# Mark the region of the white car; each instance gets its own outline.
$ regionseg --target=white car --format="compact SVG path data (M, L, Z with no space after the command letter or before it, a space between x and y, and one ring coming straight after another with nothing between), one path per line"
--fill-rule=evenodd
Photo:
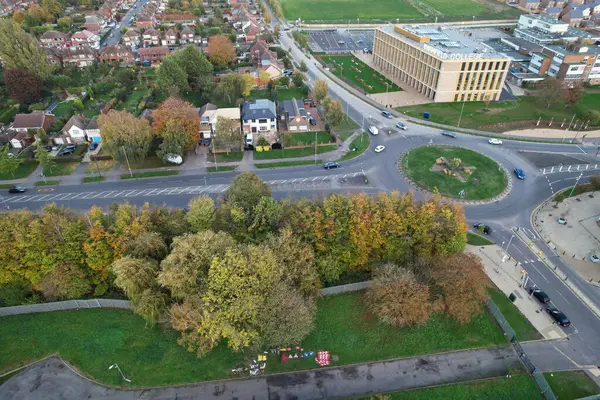
M600 258L599 257L595 255L590 255L592 256L589 256L590 261L595 262L593 263L597 263L600 262Z
M377 153L378 153L382 152L385 148L385 146L381 145L379 145L375 147L374 151Z
M488 140L488 143L494 145L502 145L502 141L499 139L492 138Z
M398 122L396 125L396 127L402 130L407 130L407 128L405 124L401 122Z
M373 126L371 126L368 131L373 135L378 135L378 133L379 133L377 128Z
M165 161L179 165L180 164L182 164L183 160L181 156L176 154L167 154L165 157Z

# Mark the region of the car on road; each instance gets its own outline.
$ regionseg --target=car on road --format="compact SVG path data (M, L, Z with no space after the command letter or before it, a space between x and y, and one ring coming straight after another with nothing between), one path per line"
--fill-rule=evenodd
M335 169L340 167L340 164L336 162L327 162L323 164L324 169Z
M570 326L570 322L566 315L555 307L556 306L551 305L547 307L547 311L554 320L560 325L564 327L566 327Z
M97 149L98 147L98 143L94 142L90 144L89 149L91 151L93 151Z
M528 292L542 303L549 303L550 299L550 298L545 292L538 288L531 288Z
M444 130L442 131L441 132L442 135L454 138L456 138L456 134L452 132Z
M407 128L405 124L401 122L398 122L396 125L396 127L402 130L407 130Z
M373 135L378 135L378 133L379 133L377 128L373 126L372 126L367 130Z
M499 139L492 138L488 140L488 143L494 145L502 145L502 141Z
M384 149L385 151L385 146L381 145L379 145L375 147L374 151L377 153L379 153L383 151Z
M114 33L111 33L109 37L112 37L110 38L114 37Z
M23 187L19 186L14 186L10 188L9 188L8 192L12 194L19 193L25 193L26 191L27 190Z
M386 111L382 111L381 115L389 119L392 119L393 117L393 116L390 112Z
M600 262L600 258L598 256L594 255L590 255L589 258L590 261L596 263Z
M515 168L514 171L515 174L518 179L523 180L525 179L525 175L524 171L520 168Z
M561 217L557 219L557 222L562 225L567 225L567 220L564 218Z
M488 235L492 233L492 231L491 227L486 225L482 223L476 223L472 226L478 230L482 230L484 234Z

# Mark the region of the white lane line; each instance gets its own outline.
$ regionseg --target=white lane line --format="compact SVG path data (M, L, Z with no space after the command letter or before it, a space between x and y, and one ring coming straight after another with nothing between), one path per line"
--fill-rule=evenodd
M77 198L77 197L83 194L84 193L79 193L77 194L73 197L70 199L73 200Z
M548 184L552 185L561 181L559 180L551 182Z
M553 173L554 171L554 167L552 167L550 172Z
M43 196L37 199L36 201L42 201L49 196L52 196L50 195L43 195Z
M588 154L578 145L576 145L577 148L585 154Z
M154 192L158 189L151 189L147 194L147 195L151 195L155 193Z
M106 198L113 196L112 195L116 192L114 191L110 191L108 192L104 192L102 193L107 193L101 197Z
M571 303L559 292L561 291L556 290L557 293L569 304Z
M120 197L122 194L123 193L127 192L125 191L121 191L117 193L113 196L116 197Z
M127 197L131 195L133 193L137 191L134 190L127 190L129 191L124 191L122 197Z
M51 197L48 199L46 200L54 200L59 197L63 195L64 194L58 194L56 195L55 195Z
M227 190L228 188L228 186L226 186L219 192L223 192Z
M312 180L313 182L317 180L319 177L314 177Z
M546 282L550 282L549 281L541 272L533 263L533 262L529 265L532 267L537 271L544 280L546 280Z
M291 183L295 183L297 179L293 179L291 182Z
M561 172L563 167L562 164L559 169L559 172Z
M28 196L24 196L22 197L8 200L7 202L14 203L28 202L30 200Z
M218 185L218 186L214 188L214 192L217 192L223 185L222 184Z
M160 191L156 193L157 195L162 193L168 190L169 189L164 189L160 190Z
M172 193L175 191L181 190L178 188L174 188L170 190L169 191L167 194L168 195L174 194Z
M281 184L285 184L283 183L287 182L287 180L283 180L279 183Z
M97 193L91 197L89 198L91 199L95 198L101 195L103 193L101 192L99 193Z

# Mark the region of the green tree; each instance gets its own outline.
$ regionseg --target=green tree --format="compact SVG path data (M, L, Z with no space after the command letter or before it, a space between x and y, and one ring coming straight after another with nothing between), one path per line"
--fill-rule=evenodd
M304 74L302 72L298 71L294 71L292 75L292 80L294 84L296 87L300 87L303 85L305 78Z
M76 111L80 112L84 110L84 106L83 102L79 99L75 99L73 102L73 106Z
M52 69L46 58L45 54L37 41L34 37L27 33L16 23L9 19L0 18L0 55L4 68L24 69L44 80L51 74Z
M40 165L43 169L43 171L52 171L56 166L56 162L54 158L55 157L51 157L50 153L40 146L38 146L35 151L35 156Z
M326 112L326 116L329 122L333 126L338 126L343 122L344 115L341 102L338 100L332 100L327 107Z
M158 271L158 263L154 260L125 256L115 261L112 267L115 277L114 284L120 288L131 298L141 294L145 290L155 285Z
M51 301L70 299L78 299L91 291L91 285L85 270L80 265L60 264L51 270L44 278L40 285L41 290L46 300Z
M60 18L64 13L64 7L62 3L58 0L42 0L41 3L42 7L44 10L55 18Z
M305 73L308 71L307 65L306 65L305 61L301 61L299 66L299 70Z
M168 253L168 249L163 239L159 233L155 232L145 232L134 238L127 243L125 247L125 254L136 259L141 259L145 258L160 261L165 258Z
M172 56L167 56L162 62L157 71L157 84L164 92L168 92L170 88L174 87L183 92L189 90L188 80L188 76L185 70L179 63L177 58Z
M187 144L188 136L185 130L185 127L181 121L177 120L169 120L166 125L163 131L161 132L162 142L159 146L157 153L158 156L164 159L169 155L175 154L180 156L184 156L185 149Z
M276 25L275 23L274 30L274 35L277 39L280 35L280 25L278 22Z
M188 84L192 90L202 90L206 91L211 89L213 82L213 67L209 60L206 57L204 53L199 50L196 46L189 44L181 50L167 57L175 57L179 65L185 72L187 74Z
M114 111L101 115L98 119L98 123L103 141L103 148L114 158L121 162L126 162L126 156L131 161L138 162L144 160L148 153L153 139L153 135L148 120L143 118L139 119L126 111Z
M156 323L166 308L167 302L167 296L157 288L153 288L146 288L133 298L131 302L133 306L134 311L145 319L147 323L151 325Z
M22 158L18 158L11 154L9 150L10 150L8 145L5 145L0 152L0 173L5 174L9 174L14 177L17 170L24 160Z
M208 196L198 196L190 201L188 207L189 209L186 218L190 225L193 232L199 232L212 229L215 221L215 205L213 199Z
M314 82L314 86L313 95L316 101L320 103L328 96L328 85L326 81L322 80L317 80Z
M65 16L58 19L57 22L58 25L63 28L69 28L72 24L73 23L71 18L66 16Z
M264 196L260 198L253 211L253 220L248 230L255 240L261 240L265 238L267 234L277 232L280 227L282 216L282 208L280 203L271 197Z
M245 171L235 177L229 186L225 194L225 201L231 205L239 206L245 211L249 213L258 205L262 197L272 197L272 193L270 187L255 174L250 172Z
M232 119L226 118L219 116L215 127L215 131L213 136L214 146L219 148L226 147L229 149L231 147L236 147L241 144L242 136L240 130L239 123Z

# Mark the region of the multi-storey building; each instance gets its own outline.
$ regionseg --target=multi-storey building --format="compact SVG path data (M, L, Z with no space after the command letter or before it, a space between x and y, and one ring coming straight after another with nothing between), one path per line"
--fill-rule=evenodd
M554 77L566 83L577 83L588 82L592 84L600 84L600 47L596 46L575 46L570 50L564 47L556 45L550 45L543 48L541 52L533 53L528 67L529 71L538 74L542 76L546 75Z
M420 93L437 102L498 100L509 68L510 59L506 56L493 51L471 36L464 29L458 30L454 28L441 26L437 27L405 26L395 25L376 29L374 38L373 57L374 62L383 73L394 80L398 80L414 88Z
M61 48L70 44L71 43L71 39L67 34L57 31L50 30L43 33L40 38L40 44L42 47L53 48Z

